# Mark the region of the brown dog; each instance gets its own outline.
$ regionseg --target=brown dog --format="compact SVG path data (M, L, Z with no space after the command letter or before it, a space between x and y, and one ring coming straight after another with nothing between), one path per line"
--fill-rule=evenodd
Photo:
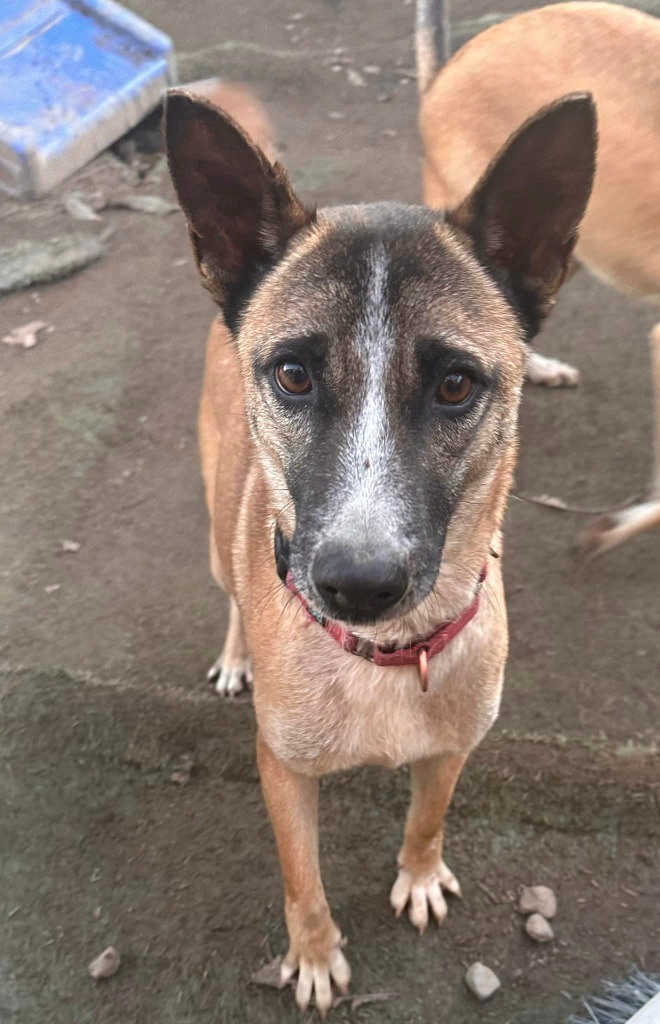
M624 291L654 300L660 299L660 119L660 20L614 4L583 2L557 4L518 15L475 37L449 60L447 4L442 0L417 0L417 37L418 79L421 96L420 125L425 150L424 193L427 204L440 208L452 207L468 194L513 130L540 107L573 90L589 90L598 108L599 156L593 192L580 233L576 257L596 275ZM605 550L660 522L660 327L652 333L656 403L655 471L650 500L597 522L584 539L589 551ZM531 380L551 385L577 383L576 370L531 352L527 372Z
M202 279L223 311L211 330L200 420L202 458L211 518L211 557L214 576L231 596L230 625L222 658L221 689L233 693L253 671L259 769L281 859L290 947L281 972L284 983L298 970L296 1002L328 1011L333 982L344 991L351 975L320 879L317 827L318 776L360 764L412 765L412 798L391 901L397 915L408 905L411 921L422 932L431 915L441 922L447 911L442 889L459 895L459 884L443 860L444 817L463 763L497 716L508 640L500 566L500 529L516 456L518 408L524 372L524 343L547 314L564 277L591 188L595 157L595 111L587 94L569 96L537 114L510 140L468 198L446 213L391 202L311 211L297 199L281 166L270 162L228 115L184 90L173 90L167 99L166 130L171 173L184 212Z

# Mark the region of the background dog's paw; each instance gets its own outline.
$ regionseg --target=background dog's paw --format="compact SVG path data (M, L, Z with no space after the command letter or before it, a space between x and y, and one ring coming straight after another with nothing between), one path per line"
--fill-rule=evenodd
M326 958L318 962L313 962L303 957L298 958L291 949L282 963L280 978L281 986L287 985L297 970L298 976L295 996L298 1007L304 1012L309 1006L313 998L320 1015L324 1017L333 1004L332 981L343 995L347 992L351 976L350 966L338 944L331 951Z
M207 676L208 681L219 695L231 697L236 696L250 687L253 680L250 659L244 659L237 663L225 666L221 655L208 671Z
M443 889L459 897L461 897L460 883L443 861L437 872L416 879L409 871L401 869L391 891L390 902L398 918L409 905L409 919L422 935L429 922L429 906L434 917L439 924L443 922L447 914L447 906L443 893Z
M632 537L653 527L660 525L660 497L634 504L596 519L577 538L577 552L580 557L588 559L603 553L623 543Z
M580 373L578 369L562 361L544 356L531 349L528 353L525 376L526 380L534 384L547 387L577 387L580 382Z

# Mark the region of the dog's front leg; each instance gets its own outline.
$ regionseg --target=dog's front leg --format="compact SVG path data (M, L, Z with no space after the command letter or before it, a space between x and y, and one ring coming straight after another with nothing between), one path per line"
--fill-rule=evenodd
M389 898L398 917L409 903L409 918L422 934L428 923L428 905L439 924L443 921L447 912L443 889L460 897L461 893L458 881L443 860L444 819L466 756L459 754L448 754L417 761L411 767L412 797L407 819L403 845L398 860L400 871Z
M290 941L290 948L283 962L281 980L284 985L298 969L296 1000L301 1009L306 1009L314 993L317 1008L324 1015L332 1004L332 979L342 992L346 992L350 979L350 968L341 950L341 935L331 916L320 875L318 845L318 780L292 771L276 757L259 733L257 743L257 754L263 792L274 829L284 881L286 918Z

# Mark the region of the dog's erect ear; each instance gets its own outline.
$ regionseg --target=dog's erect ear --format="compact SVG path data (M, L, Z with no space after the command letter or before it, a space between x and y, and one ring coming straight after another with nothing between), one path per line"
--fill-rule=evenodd
M556 294L566 274L592 187L595 170L597 142L595 106L589 93L568 95L541 111L517 132L493 161L473 191L459 207L448 214L448 221L458 226L470 236L478 257L514 304L528 338L533 337L553 305Z
M221 307L230 326L234 326L243 301L262 273L278 260L292 236L315 219L315 214L304 206L294 194L285 171L279 164L271 164L231 118L209 102L180 90L170 90L165 107L165 132L170 172L180 204L187 218L195 256L204 283Z

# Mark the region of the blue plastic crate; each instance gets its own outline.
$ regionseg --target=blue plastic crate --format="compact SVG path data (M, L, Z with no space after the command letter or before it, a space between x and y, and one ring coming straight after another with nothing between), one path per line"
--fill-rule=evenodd
M0 0L0 189L14 196L34 197L54 187L139 122L157 104L167 86L177 80L173 44L168 37L112 0Z

